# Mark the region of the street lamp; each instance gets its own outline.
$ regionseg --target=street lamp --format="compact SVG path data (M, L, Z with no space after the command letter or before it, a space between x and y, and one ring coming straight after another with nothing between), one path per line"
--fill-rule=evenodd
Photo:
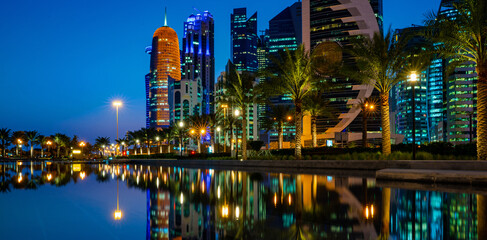
M162 145L160 143L160 138L158 135L156 138L157 143L159 146L160 154L162 154Z
M218 126L216 130L218 134L217 143L218 152L217 150L218 153L219 151L220 145L219 147L220 143L221 133L220 135L221 128Z
M184 122L182 121L180 121L179 124L180 132L179 130L179 135L180 139L179 144L180 156L182 156L182 139L183 139L182 135L182 131L184 126Z
M237 108L234 112L234 116L237 118L239 117L240 113L240 112ZM236 141L236 160L238 160L238 143L236 139L235 143ZM235 134L237 140L238 138L238 127L236 127L236 129Z
M114 101L113 104L114 107L115 105L116 109L116 116L117 132L117 138L116 138L118 141L119 137L118 132L119 128L118 119L118 115L119 107L123 106L122 105L122 102L120 101Z
M221 107L225 110L223 111L224 115L223 127L225 130L226 122L226 113L228 106L227 104L222 104ZM226 132L224 132L224 150L223 150L226 154L226 149L227 137Z
M82 152L81 152L83 156L83 152L85 144L82 140L82 142L79 143L81 144L79 144L82 149Z
M17 151L16 155L18 156L19 154L19 150L18 152L19 148L21 148L22 142L22 140L21 139L17 139L18 144Z
M416 129L415 122L415 84L417 80L417 76L416 72L412 72L410 76L410 79L412 87L412 139L413 137L412 150L413 160L417 159L416 158Z

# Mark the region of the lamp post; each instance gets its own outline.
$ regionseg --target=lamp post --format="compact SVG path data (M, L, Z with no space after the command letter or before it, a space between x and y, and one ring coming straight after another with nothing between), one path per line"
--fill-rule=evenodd
M182 139L183 139L182 135L182 131L184 126L184 122L182 121L180 121L179 124L180 131L179 132L180 141L179 142L179 146L180 156L182 156Z
M413 160L417 159L416 158L416 139L415 112L415 84L417 80L417 76L416 72L412 72L410 76L411 83L412 87L412 137L413 141L412 146L413 149L412 150Z
M136 139L136 144L137 146L138 144L140 149L140 144L138 143L140 143L139 139ZM135 151L135 155L137 155L137 151L135 148L134 153ZM142 154L142 153L141 152L141 154Z
M48 146L48 151L50 155L50 148L52 144L52 142L51 141L47 141L47 143L46 143Z
M218 135L217 142L217 149L218 147L217 151L218 149L217 154L219 151L220 139L221 135L220 134L221 128L218 126L216 130L217 130Z
M362 144L364 148L367 148L367 122L370 112L373 112L375 108L374 104L367 102L366 102L361 106L362 110L363 123L362 136Z
M222 104L221 107L225 110L223 111L224 115L223 127L225 130L226 122L226 113L228 106L227 104ZM227 145L226 131L224 134L224 150L223 150L226 154L226 143Z
M116 109L116 116L117 132L117 138L116 138L118 141L119 137L119 133L118 135L119 130L118 115L119 107L122 106L122 102L120 101L114 101L113 104L114 107L115 105Z
M22 140L21 139L17 139L18 145L16 155L19 156L19 148L21 148L22 142Z
M85 144L82 140L82 142L79 143L81 144L79 144L82 149L81 154L84 155L83 151L84 149Z
M205 129L201 129L200 132L200 139L198 141L198 153L201 153L201 142L203 138L203 136L206 132L206 131Z
M156 137L157 145L159 146L160 154L162 154L162 145L160 144L160 140L159 136Z
M238 128L236 125L235 136L236 152L236 160L238 160ZM234 112L234 116L235 116L237 120L240 114L240 112L237 108Z

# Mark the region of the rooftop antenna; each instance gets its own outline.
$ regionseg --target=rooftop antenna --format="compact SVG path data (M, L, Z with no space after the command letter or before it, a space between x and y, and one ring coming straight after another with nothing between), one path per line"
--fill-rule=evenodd
M164 22L164 26L167 26L167 7L165 7L165 11Z

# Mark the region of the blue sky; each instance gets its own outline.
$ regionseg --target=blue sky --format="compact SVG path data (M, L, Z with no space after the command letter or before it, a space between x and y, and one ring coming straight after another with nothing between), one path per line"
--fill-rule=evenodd
M168 10L168 25L176 30L181 40L183 28L183 23L190 14L206 10L210 11L215 19L215 47L216 73L221 72L230 55L230 14L233 8L246 7L249 15L257 10L259 30L267 28L269 20L283 9L295 2L291 0L241 1L154 1L107 0L101 1L90 0L78 1L52 0L16 0L3 2L0 12L0 128L6 127L15 130L37 130L46 135L62 132L71 136L75 134L82 139L91 141L98 136L109 136L112 140L116 137L115 111L111 104L113 99L121 99L125 104L120 110L120 133L145 127L145 97L144 76L149 70L149 56L143 51L151 42L153 32L163 24L165 5ZM385 27L401 28L421 23L425 12L439 9L440 0L384 0L384 17Z

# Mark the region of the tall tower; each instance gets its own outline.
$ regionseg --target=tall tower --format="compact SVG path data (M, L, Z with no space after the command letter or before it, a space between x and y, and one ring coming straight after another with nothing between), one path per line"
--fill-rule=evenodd
M214 23L213 16L207 11L198 14L189 16L187 20L184 24L184 28L182 60L183 70L182 75L182 79L197 81L201 81L203 96L202 95L201 113L208 114L214 113L214 96L215 70L214 47Z
M238 71L244 71L255 72L258 70L257 47L258 40L257 29L257 11L248 19L246 13L246 8L236 8L231 15L231 47L232 61Z
M168 128L170 125L170 109L168 95L168 87L169 77L177 81L181 80L181 76L180 55L178 37L175 30L167 26L166 16L164 26L160 27L154 32L152 44L150 64L150 73L146 77L147 105L146 122L147 128L157 128L155 129Z

